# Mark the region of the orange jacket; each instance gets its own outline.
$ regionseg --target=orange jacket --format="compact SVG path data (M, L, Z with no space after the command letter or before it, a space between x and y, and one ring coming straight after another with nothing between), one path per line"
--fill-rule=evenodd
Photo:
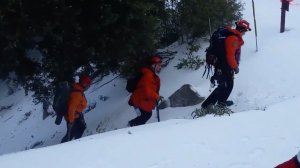
M133 106L141 109L148 112L152 112L152 109L154 109L157 101L159 100L160 79L151 69L148 68L142 68L141 72L143 74L139 82L138 83L137 88L133 92L130 98L130 102L134 105Z
M227 29L235 35L230 36L226 38L225 43L226 59L228 64L231 69L235 69L238 68L239 64L240 54L241 47L244 43L243 39L242 38L242 34L238 31L235 29L230 28L232 27L227 27Z
M71 86L73 87L68 99L68 111L66 116L65 117L66 121L69 123L73 123L79 116L79 114L83 112L83 111L87 106L87 101L83 92L84 92L84 89L77 83L76 83Z

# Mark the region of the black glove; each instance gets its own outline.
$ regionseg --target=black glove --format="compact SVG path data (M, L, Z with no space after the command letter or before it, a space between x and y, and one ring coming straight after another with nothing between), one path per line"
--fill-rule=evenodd
M238 67L234 69L234 73L237 74L239 73L239 68Z

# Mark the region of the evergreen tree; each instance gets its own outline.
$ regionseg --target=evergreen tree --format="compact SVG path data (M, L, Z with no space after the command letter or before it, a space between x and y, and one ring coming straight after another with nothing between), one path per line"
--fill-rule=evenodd
M240 12L243 8L241 2L237 0L209 0L205 1L201 0L181 0L177 7L180 13L180 22L182 30L181 35L185 37L185 39L193 40L195 38L201 37L205 36L208 32L209 28L209 19L211 22L212 28L214 29L220 26L231 25L233 21L235 21L241 18L241 14Z
M205 35L208 31L208 18L210 18L213 26L223 23L228 23L240 17L241 4L234 0L211 0L207 1L197 0L173 0L169 1L163 0L129 0L125 1L115 0L79 0L75 1L63 0L1 0L0 5L0 78L5 79L13 72L17 81L28 91L34 91L37 102L49 100L57 83L66 80L72 82L75 75L82 72L88 73L94 76L105 76L111 72L125 74L129 72L146 57L154 53L156 49L168 45L184 36L191 39ZM32 58L30 51L38 52L37 59Z
M91 73L102 76L112 72L119 72L136 60L138 60L147 53L152 53L158 46L160 38L160 26L161 20L159 15L164 12L165 0L154 0L150 1L144 0L118 1L120 0L91 0L87 1L81 0L76 1L58 0L7 0L1 1L0 12L0 38L1 62L0 69L1 71L0 78L6 78L10 72L16 72L17 80L23 85L26 90L31 90L35 92L35 97L38 100L51 96L54 87L58 82L63 80L72 81L78 69ZM33 49L39 51L42 62L37 62L28 57L27 52Z

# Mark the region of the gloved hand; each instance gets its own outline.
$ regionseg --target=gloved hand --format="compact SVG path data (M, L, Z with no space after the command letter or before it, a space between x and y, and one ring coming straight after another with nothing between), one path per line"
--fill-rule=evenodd
M239 73L239 68L238 67L234 69L234 73L237 74Z
M159 102L160 102L164 100L164 97L163 96L159 96L158 100L156 101Z

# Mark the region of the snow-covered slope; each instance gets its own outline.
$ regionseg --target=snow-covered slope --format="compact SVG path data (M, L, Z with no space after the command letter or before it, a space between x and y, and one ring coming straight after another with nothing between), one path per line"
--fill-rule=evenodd
M230 116L218 117L206 117L195 120L169 120L164 122L149 124L144 126L121 129L97 135L89 136L76 141L54 146L31 150L14 154L3 155L0 159L0 163L1 167L17 168L22 167L35 167L52 168L53 166L59 168L67 167L80 168L84 167L95 168L99 167L112 168L122 167L139 168L180 168L184 167L195 168L203 167L218 168L260 168L271 167L279 163L283 159L288 158L297 152L300 138L299 134L294 133L300 131L298 119L298 111L300 98L294 98L294 99L280 103L270 107L266 111L256 110L252 110L245 113L237 113ZM282 124L287 121L288 123Z
M115 76L109 76L93 86L86 92L89 104L96 104L95 108L86 114L86 118L88 127L85 133L85 138L60 145L49 146L59 143L66 131L65 123L57 127L52 116L42 120L42 105L33 105L30 95L25 98L22 90L10 96L0 98L0 106L14 105L9 109L0 111L0 154L4 154L34 148L48 146L49 147L31 150L19 153L0 156L0 167L42 167L53 166L52 162L61 163L54 167L130 167L161 168L170 167L174 168L189 167L236 168L260 168L271 167L293 156L300 148L299 119L299 109L300 91L297 85L300 81L299 75L300 69L298 65L300 58L298 54L298 45L300 37L300 25L296 22L300 15L299 0L294 0L286 17L286 33L279 33L280 13L280 1L256 1L255 4L258 33L258 52L255 51L255 40L254 31L247 33L244 37L245 44L242 50L242 58L240 68L240 73L236 76L235 85L230 98L236 104L231 107L236 113L230 116L215 117L210 115L192 121L190 114L197 106L178 108L168 108L160 111L162 122L157 123L154 113L147 125L131 128L125 128L128 121L136 116L133 109L127 105L129 95L125 89L125 81L119 78L106 85L98 87ZM196 71L178 70L174 67L183 56L186 51L184 45L179 45L175 43L165 50L178 51L175 59L161 73L161 95L167 97L185 83L191 84L202 95L206 97L209 93L209 81L202 77L203 67ZM253 26L251 0L244 0L245 4L244 18ZM203 49L196 54L204 56L204 44ZM101 133L98 135L88 136L86 135ZM75 157L66 158L66 155ZM106 95L107 99L103 100Z

